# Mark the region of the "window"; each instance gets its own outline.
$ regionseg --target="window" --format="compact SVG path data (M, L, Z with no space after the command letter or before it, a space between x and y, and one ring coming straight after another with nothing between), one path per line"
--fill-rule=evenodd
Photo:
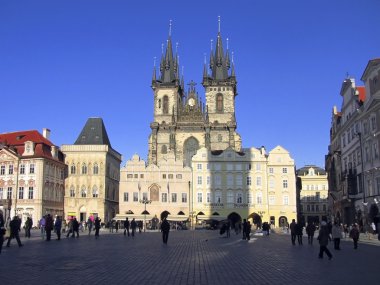
M249 162L248 166L248 170L251 170L251 164Z
M164 144L161 148L161 153L163 154L167 154L167 146L165 145Z
M220 134L218 134L218 142L222 142L222 135Z
M243 200L242 193L238 193L237 196L236 203L239 204L243 203Z
M81 193L81 197L84 198L87 196L87 192L85 187L82 187Z
M182 174L177 174L176 177L178 179L182 179Z
M283 205L288 205L289 203L289 197L286 195L284 195L283 198Z
M227 165L227 171L233 171L233 165L229 163Z
M124 192L123 199L124 202L128 202L129 200L129 193L128 192Z
M373 145L373 151L374 157L375 159L379 158L379 156L378 145L376 141Z
M221 176L222 175L218 174L216 175L215 176L215 185L217 186L221 186L221 179L222 181Z
M11 175L13 174L13 165L9 165L8 174Z
M76 174L76 168L74 164L72 166L71 164L70 170L70 174Z
M227 196L227 203L233 203L234 201L234 196L232 191L228 191Z
M24 187L19 187L19 195L18 199L24 199Z
M319 205L314 206L317 208L315 208L317 213L318 211L319 213Z
M33 199L34 197L34 187L29 187L28 195L28 199Z
M165 203L167 202L167 193L162 193L162 202Z
M168 96L165 95L163 98L163 114L168 114L169 112L169 101Z
M5 166L3 165L1 165L0 170L0 175L5 175Z
M214 166L214 170L216 171L220 171L221 169L221 164L219 163L215 163Z
M138 200L139 197L138 192L133 192L133 202L138 202L139 198Z
M271 177L270 179L269 177L269 188L273 189L274 187L275 189L275 179Z
M138 174L134 174L134 178L137 179L138 179Z
M174 203L178 202L177 201L177 193L171 193L172 199L170 200Z
M211 194L212 193L208 192L206 194L206 203L211 203Z
M288 181L289 180L285 179L283 181L283 187L284 189L288 188Z
M97 186L94 186L92 190L92 196L93 198L97 198L98 196L98 190Z
M165 179L166 179L166 174L162 174L162 178Z
M261 194L260 192L256 194L257 205L258 203L259 205L262 204L262 192Z
M203 199L202 195L202 194L203 193L199 192L197 194L197 201L198 203L202 203L202 199L203 201L202 197Z
M3 198L3 189L1 186L0 191L0 200L4 199Z
M8 187L7 190L7 199L12 199L12 187Z
M133 179L133 174L127 174L127 179Z
M288 173L288 169L286 168L282 168L282 172L283 174L287 174Z
M257 177L256 180L256 186L259 186L259 188L262 184L262 178L261 177Z
M215 194L215 202L217 203L221 203L222 199L221 192L219 191L218 190Z
M247 200L248 204L252 204L252 194L251 193L247 193Z
M275 205L275 196L271 195L269 197L269 205Z
M74 186L71 186L70 191L70 197L75 197L75 191Z
M223 95L221 94L217 94L216 97L216 111L218 112L222 112L223 110Z
M98 175L99 172L99 168L97 163L95 163L93 167L93 173L94 175Z
M307 212L310 212L310 205L307 205Z
M257 171L261 171L261 164L256 164L256 169Z
M237 174L236 177L236 185L238 186L242 186L242 175L241 174Z
M247 176L246 180L247 186L250 186L252 181L251 182L251 177L249 176Z
M142 197L143 202L144 201L148 201L148 193L146 192L141 193L143 194Z
M202 170L202 164L198 163L197 166L197 170Z
M273 167L270 167L269 169L269 173L272 174L274 173L274 171Z
M323 204L323 212L326 212L326 204Z
M187 193L182 193L182 203L187 203Z
M227 177L227 186L233 186L233 175L232 174L228 174Z
M29 171L30 174L34 174L35 172L35 168L34 164L30 164Z
M23 164L21 165L20 166L20 174L25 174L25 165Z
M82 167L82 174L87 174L87 168L86 164L83 164Z
M197 179L197 183L198 185L202 185L202 176L198 176Z

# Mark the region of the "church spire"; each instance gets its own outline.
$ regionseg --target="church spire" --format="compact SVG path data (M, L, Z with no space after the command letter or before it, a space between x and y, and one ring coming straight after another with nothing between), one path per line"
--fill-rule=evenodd
M177 78L176 79L177 62L177 58L173 58L173 52L171 36L172 30L172 22L170 19L169 28L169 34L166 47L165 56L163 52L162 55L160 69L161 75L160 79L161 83L171 84L175 83Z
M226 54L226 56L223 51L223 46L220 28L220 15L218 18L218 31L216 44L215 51L215 55L210 57L212 58L212 63L210 59L210 66L212 70L212 79L218 81L222 81L227 79L228 77L229 61L228 50Z

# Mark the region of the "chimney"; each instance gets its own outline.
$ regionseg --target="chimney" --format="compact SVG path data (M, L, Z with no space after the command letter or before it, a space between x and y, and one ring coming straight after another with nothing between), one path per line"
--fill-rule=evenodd
M51 133L50 129L44 128L43 129L43 137L48 140L50 139L50 131Z

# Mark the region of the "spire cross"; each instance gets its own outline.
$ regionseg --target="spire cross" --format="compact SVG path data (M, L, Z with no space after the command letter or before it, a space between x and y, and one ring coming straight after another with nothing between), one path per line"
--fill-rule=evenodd
M195 90L195 87L196 83L192 80L191 79L190 83L186 84L190 86L190 90L193 91Z
M169 23L169 36L171 36L172 24L172 20L170 20Z
M229 48L229 39L227 37L226 42L227 40L227 51Z
M218 31L220 34L221 27L221 23L220 16L218 16Z

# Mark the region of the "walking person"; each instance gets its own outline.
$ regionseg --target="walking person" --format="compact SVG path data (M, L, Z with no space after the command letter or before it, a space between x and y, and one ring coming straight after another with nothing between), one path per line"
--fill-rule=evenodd
M340 250L340 242L342 235L342 231L341 227L338 222L335 222L332 229L332 237L334 241L334 250Z
M167 244L168 240L169 233L170 229L170 225L166 218L164 218L161 224L161 229L163 241L164 244ZM133 236L133 232L132 230L132 234Z
M89 217L87 222L88 234L89 236L91 233L93 225L93 221L92 221L91 217Z
M74 218L72 222L72 231L73 229L72 236L70 237L75 237L75 233L76 233L76 237L79 238L79 223L75 217Z
M48 214L45 219L45 225L46 237L46 241L50 241L51 239L51 231L52 231L54 227L54 223L52 218L50 214Z
M20 240L19 233L21 225L21 220L16 216L14 216L14 217L10 223L10 236L7 243L7 247L10 247L10 243L13 238L15 238L17 242L19 247L21 247L23 246Z
M128 216L124 222L124 235L125 237L127 233L128 237L130 236L129 227L130 229L130 223L128 219Z
M292 221L289 227L290 228L291 236L292 245L295 245L296 235L296 224L295 219L292 219Z
M307 227L306 228L306 232L308 236L308 244L313 245L313 241L315 232L316 231L316 227L313 221L312 223L308 223Z
M118 233L119 227L119 221L116 221L115 224L115 229L116 233Z
M295 231L297 236L297 240L299 245L303 245L303 227L301 223L299 221L297 224L296 222Z
M40 219L39 223L41 234L41 238L44 239L45 239L45 216L44 216Z
M73 234L73 219L72 219L70 220L69 221L67 226L68 228L66 237L67 239L72 232Z
M31 236L30 232L33 225L33 222L31 218L29 217L27 217L27 219L25 223L25 236L26 238L30 238Z
M137 225L137 224L134 218L133 218L131 222L131 228L132 234L131 232L133 239L135 234L135 233ZM162 227L161 228L162 230Z
M60 240L61 236L62 221L60 217L61 216L57 216L57 217L54 224L54 228L57 236L57 240Z
M6 232L5 225L4 216L3 218L3 213L4 212L0 211L0 255L1 253L4 240L4 236Z
M100 217L96 217L94 222L95 230L95 238L97 239L99 236L99 232L101 225L101 219L98 218Z
M243 219L243 235L242 239L245 240L246 240L246 233L248 224L247 223L246 219Z
M327 247L330 237L329 230L326 221L322 220L321 225L319 232L318 238L320 246L320 251L318 256L321 260L323 257L323 253L325 252L330 260L332 259L332 255L328 248Z
M248 242L250 240L251 226L250 222L248 221L247 220L246 233L246 238Z
M357 249L358 247L359 234L360 235L356 222L352 227L351 231L350 232L350 236L353 240L354 244L354 249Z

